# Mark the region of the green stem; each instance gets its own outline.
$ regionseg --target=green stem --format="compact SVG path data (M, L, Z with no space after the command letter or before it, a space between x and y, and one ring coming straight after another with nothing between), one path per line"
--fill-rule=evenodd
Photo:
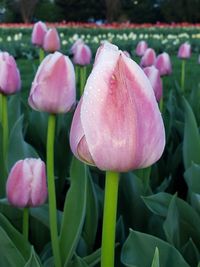
M104 201L104 210L103 221L102 242L101 263L101 267L114 267L114 263L115 253L114 254L115 246L115 242L116 222L117 204L118 196L119 174L119 173L107 171L106 174L105 194Z
M182 59L182 63L181 74L181 89L184 94L184 90L185 76L185 66L186 60L184 59Z
M27 207L26 206L23 210L23 236L24 236L26 240L28 240L29 224L29 208Z
M40 64L43 60L45 56L45 53L43 49L41 48L39 48L39 62Z
M80 97L81 97L84 91L84 87L86 82L86 77L87 71L86 66L81 66L80 69Z
M0 123L2 123L2 94L0 92Z
M47 171L48 189L49 209L50 228L52 247L53 255L54 257L55 267L61 267L61 262L59 246L58 234L57 219L56 198L55 186L54 171L54 143L55 131L56 119L56 115L50 113L48 123L47 145Z
M163 98L162 96L159 102L159 107L161 114L163 111Z
M5 169L6 171L7 166L6 162L7 160L7 156L8 140L8 136L9 132L8 127L8 120L7 103L7 96L2 94L2 120L3 136L3 158Z

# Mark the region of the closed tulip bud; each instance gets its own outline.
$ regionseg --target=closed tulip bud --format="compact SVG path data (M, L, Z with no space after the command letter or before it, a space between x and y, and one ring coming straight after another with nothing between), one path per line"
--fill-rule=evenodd
M159 159L163 151L165 143L165 133L162 119L151 84L143 71L138 65L115 46L107 43L105 43L97 52L95 64L87 81L83 95L76 109L72 123L70 135L70 143L72 151L77 158L89 164L96 165L99 169L104 170L120 171L121 172L149 166Z
M187 43L183 43L179 48L178 53L178 57L182 59L187 59L191 57L191 45Z
M159 102L162 96L163 92L162 80L160 76L159 71L155 66L149 66L151 67L147 67L143 69L143 70L147 76L151 84L155 94L156 100Z
M60 38L56 29L54 28L50 29L49 29L44 38L43 49L48 52L54 52L60 49Z
M47 198L47 194L46 175L45 166L44 162L39 159L29 158L22 160L18 161L12 168L8 177L6 188L8 201L14 206L22 208L27 207L33 207L38 206L44 204Z
M32 36L32 44L36 45L40 47L42 47L43 46L44 38L47 32L47 28L46 24L40 21L36 23L35 23L33 27Z
M168 53L165 52L161 54L156 58L155 65L155 66L159 71L161 76L170 75L172 72L172 67L170 58Z
M155 51L151 48L148 48L145 52L141 59L140 64L140 66L144 68L145 67L149 66L154 65L156 59L156 55Z
M6 95L7 95L15 93L20 90L21 86L21 83L20 74L18 69L14 58L6 52L0 52L0 92Z
M70 110L75 102L76 95L75 90L75 74L73 65L69 58L58 52L49 55L43 60L38 69L35 77L33 82L28 101L30 105L33 109L47 112L52 113L64 113Z
M83 44L84 44L83 40L81 39L77 39L73 45L71 46L70 51L73 55L76 51L78 45Z
M135 52L137 56L143 56L148 47L148 45L145 41L141 41L137 44Z
M82 66L90 64L92 56L92 53L90 47L85 44L80 44L76 46L74 50L74 54L73 59L74 64L82 65Z

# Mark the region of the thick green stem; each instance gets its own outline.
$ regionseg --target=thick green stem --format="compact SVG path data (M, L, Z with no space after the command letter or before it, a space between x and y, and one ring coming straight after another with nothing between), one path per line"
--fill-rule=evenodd
M5 169L6 171L7 167L7 157L8 141L8 137L9 133L8 126L8 119L7 102L7 96L2 94L2 120L3 136L3 158Z
M51 235L52 249L54 258L55 266L56 267L61 267L61 260L59 246L58 234L57 219L56 198L55 188L54 169L54 143L55 131L56 119L56 115L50 113L48 123L47 145L47 171L48 189L49 209L50 230Z
M159 102L159 107L161 114L163 111L163 96L162 96Z
M45 53L43 49L41 48L39 48L39 62L40 64L43 60L45 56Z
M80 69L80 97L81 97L84 91L84 87L86 82L87 68L86 66L81 66Z
M182 63L181 74L181 89L184 94L185 79L185 66L186 60L184 59L182 59Z
M26 240L28 240L29 226L29 208L27 207L23 209L23 236L24 236Z
M104 210L103 221L102 242L101 263L101 267L114 267L115 249L115 242L116 222L117 204L118 196L119 174L120 173L113 172L109 172L109 170L106 174L105 194L104 201Z

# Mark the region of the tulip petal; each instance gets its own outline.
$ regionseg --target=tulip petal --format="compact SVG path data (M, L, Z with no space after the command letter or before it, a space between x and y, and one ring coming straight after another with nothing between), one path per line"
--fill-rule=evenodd
M98 61L95 65L87 81L81 107L81 122L90 153L97 167L104 170L126 171L131 169L148 166L156 161L162 154L165 142L163 123L161 117L150 82L144 73L138 65L119 51L108 49L105 48L98 57ZM89 109L93 111L88 113Z

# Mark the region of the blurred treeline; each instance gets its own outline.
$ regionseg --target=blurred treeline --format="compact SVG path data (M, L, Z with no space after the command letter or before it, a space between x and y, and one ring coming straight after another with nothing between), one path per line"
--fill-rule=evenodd
M86 22L90 21L109 22L122 22L127 21L135 23L143 23L147 22L151 23L160 22L200 22L200 0L97 0L99 1L93 0L0 0L0 22L34 22L40 20L52 22L69 21L82 21Z

